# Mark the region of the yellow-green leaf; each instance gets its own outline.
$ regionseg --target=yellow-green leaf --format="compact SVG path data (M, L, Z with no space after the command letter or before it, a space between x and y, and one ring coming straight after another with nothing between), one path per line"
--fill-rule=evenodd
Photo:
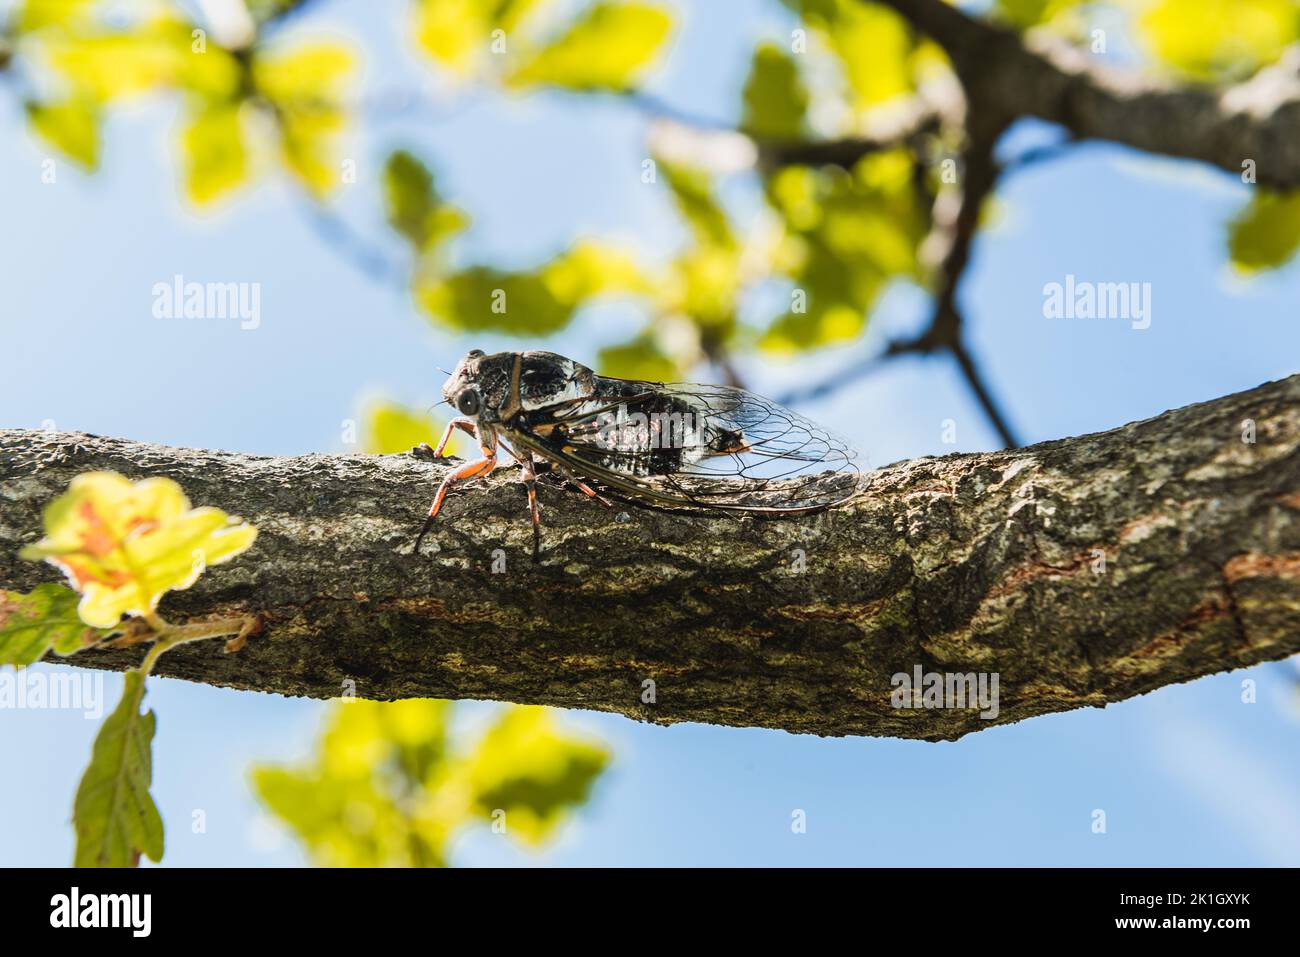
M897 150L868 155L849 172L791 167L777 172L767 182L770 205L786 220L786 237L777 251L773 268L793 281L790 309L774 321L760 342L765 349L783 352L803 350L858 337L887 282L894 278L921 279L917 250L927 231L927 217L911 185L912 161L906 150Z
M503 31L500 37L509 46L514 41L514 32L540 0L496 0L490 3L479 0L416 0L413 8L414 22L413 32L420 47L440 64L461 75L467 75L488 51L494 29Z
M677 364L659 350L653 341L647 337L640 337L630 342L601 349L598 354L598 367L601 374L627 379L663 382L674 381L680 377Z
M1241 272L1248 273L1279 267L1293 258L1300 245L1300 191L1279 193L1257 188L1250 202L1229 225L1228 246L1233 265Z
M727 214L712 192L711 184L707 173L665 160L659 160L659 168L671 190L675 204L700 244L725 248L737 245Z
M165 591L190 587L207 566L226 562L252 545L257 529L213 507L192 508L177 482L161 477L133 482L113 472L89 472L74 477L67 492L55 499L45 510L45 538L21 551L23 558L47 560L67 574L70 584L82 594L79 610L82 620L94 627L113 628L125 614L151 615Z
M192 53L190 27L179 19L166 13L134 22L124 29L106 29L91 28L62 31L42 40L50 65L79 91L97 100L105 102L184 84L190 71L200 64L197 58L208 55ZM215 60L199 67L205 70L216 66ZM229 74L229 63L223 73Z
M547 85L579 90L630 90L660 52L672 26L671 15L660 7L636 2L618 3L600 1L590 7L559 37L535 53L508 75L507 82L514 86Z
M31 32L51 26L67 26L84 22L88 15L99 0L22 0L18 6L14 20L17 30L21 32Z
M287 168L315 197L322 198L329 194L341 180L340 167L336 161L334 144L346 121L344 113L322 109L315 112L287 112L280 115L280 138L281 154Z
M547 263L541 271L543 281L558 301L577 305L588 298L607 293L646 293L653 289L653 283L642 271L635 258L628 252L595 241L578 241L566 252Z
M128 867L136 864L141 853L156 863L162 859L164 840L162 819L150 794L152 765L151 751L155 728L154 712L141 713L145 675L139 670L125 672L122 697L116 709L106 718L96 738L90 762L80 782L74 804L76 843L74 864L78 867Z
M248 159L237 104L219 103L209 105L190 118L182 133L182 150L184 158L186 192L192 201L201 205L209 204L242 185L248 177Z
M97 166L99 151L99 110L93 101L81 98L59 102L27 103L27 115L33 131L52 146L87 170L92 170Z
M801 79L794 58L777 45L769 42L760 44L755 50L749 76L744 89L744 108L743 128L757 137L775 139L797 139L802 135L809 97Z
M388 221L398 233L405 237L417 251L424 252L432 249L469 225L469 219L462 211L443 202L437 192L432 172L416 157L406 150L395 150L386 160L383 175L383 190Z
M845 78L853 107L858 111L866 110L912 92L915 86L915 75L918 65L918 45L912 30L897 13L879 4L852 0L789 0L834 54Z
M522 335L545 335L559 330L569 323L575 310L575 303L560 300L540 274L533 272L508 272L485 266L472 266L447 276L422 279L415 291L417 302L428 314L452 327L469 330L491 330Z
M392 454L406 452L421 443L435 444L439 436L439 426L432 415L391 401L379 401L366 408L363 427L362 448L367 454ZM455 436L444 451L449 455L455 454Z
M710 327L712 335L725 340L728 329L735 324L737 301L741 291L739 250L714 246L701 246L684 252L672 262L671 281L666 290L665 299L673 311L686 315L702 327Z
M335 866L445 866L454 835L479 821L503 825L505 834L533 843L549 835L564 816L587 798L593 781L608 763L608 753L598 744L565 734L542 709L507 708L496 724L479 742L464 750L453 738L452 704L444 701L413 699L390 703L354 700L334 706L314 756L301 767L261 767L254 770L253 786L261 802L291 829L315 862Z
M263 52L253 62L253 77L256 88L275 104L279 126L281 153L285 164L292 174L318 198L324 198L340 181L340 171L334 155L337 138L346 126L348 117L344 107L344 94L355 65L353 52L341 44L321 41L304 43L288 51Z
M1138 26L1156 58L1183 75L1202 80L1229 80L1243 77L1276 60L1285 48L1300 37L1300 15L1293 0L1156 0L1140 16Z
M280 106L295 109L313 109L323 103L333 107L342 101L350 77L356 66L355 56L348 47L333 41L308 41L289 49L260 52L254 59L253 76L257 89Z
M994 18L1010 24L1019 29L1023 29L1042 24L1047 24L1066 19L1066 14L1072 13L1078 8L1084 6L1086 0L996 0L991 11Z
M504 810L507 829L534 844L544 841L571 810L586 801L593 783L610 761L610 754L603 746L564 734L558 729L550 711L540 707L517 707L509 709L482 739L468 776L475 802L485 817L497 810Z
M79 595L64 585L47 583L39 585L28 594L0 590L0 665L8 664L23 667L39 660L51 649L59 655L69 655L107 635L107 630L89 627L80 618L77 611Z

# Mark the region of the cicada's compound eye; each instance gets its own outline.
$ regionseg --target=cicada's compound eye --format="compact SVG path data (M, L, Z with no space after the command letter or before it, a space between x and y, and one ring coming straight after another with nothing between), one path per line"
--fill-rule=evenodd
M463 390L457 397L456 404L458 409L463 415L470 416L474 416L478 414L481 408L481 399L479 393L473 388Z

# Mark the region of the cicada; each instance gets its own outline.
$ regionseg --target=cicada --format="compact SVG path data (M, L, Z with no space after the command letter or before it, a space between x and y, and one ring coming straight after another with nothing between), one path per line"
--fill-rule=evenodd
M659 508L781 516L821 511L845 502L860 491L862 474L858 454L842 439L801 415L747 390L728 386L640 381L601 376L570 358L544 351L486 353L474 349L459 362L442 389L444 400L461 414L449 422L433 454L440 457L454 430L460 429L476 438L483 456L457 467L441 482L415 544L416 552L452 487L493 472L502 446L521 466L534 532L534 560L541 535L536 489L538 470L549 467L572 480L583 493L609 504L588 482L613 497Z

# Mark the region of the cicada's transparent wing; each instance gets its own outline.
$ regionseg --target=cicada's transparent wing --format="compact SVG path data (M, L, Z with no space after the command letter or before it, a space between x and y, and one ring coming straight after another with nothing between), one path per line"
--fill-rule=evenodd
M856 494L864 484L860 457L845 440L810 420L770 400L738 388L680 383L650 383L597 377L597 394L539 411L507 429L507 436L519 445L628 496L674 507L698 507L761 513L817 511L842 502Z

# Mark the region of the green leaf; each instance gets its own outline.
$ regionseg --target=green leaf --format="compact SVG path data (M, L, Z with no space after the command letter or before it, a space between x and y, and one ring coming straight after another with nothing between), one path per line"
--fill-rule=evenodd
M558 301L577 305L590 298L600 295L618 293L649 293L655 289L651 279L645 275L633 255L609 245L592 241L578 241L564 253L548 262L540 272L543 281Z
M453 741L453 704L444 701L411 699L392 703L352 700L334 706L312 759L299 768L262 766L253 771L252 783L259 800L294 832L314 861L329 866L445 866L456 833L478 822L502 820L496 811L505 811L505 833L533 843L552 833L564 816L587 798L593 781L609 761L607 751L597 744L563 734L543 709L507 708L489 733L466 754Z
M993 18L1023 30L1030 27L1066 19L1066 15L1073 13L1085 4L1085 0L995 0L991 12Z
M181 140L185 171L185 186L187 194L195 204L206 205L242 185L248 177L248 161L237 103L210 104L191 117L182 133Z
M434 418L429 414L389 401L380 401L367 408L364 421L362 447L367 454L392 454L406 452L421 443L433 444L438 439L438 427ZM455 454L449 446L446 454Z
M1244 78L1277 59L1288 45L1300 38L1300 20L1293 0L1157 0L1144 10L1138 20L1140 31L1157 59L1185 76L1204 81L1224 81Z
M31 32L51 26L68 26L83 22L98 0L23 0L19 5L15 21L17 30L21 32Z
M677 364L660 350L649 337L640 337L630 342L601 349L598 354L598 367L602 374L620 378L658 382L674 381L680 376Z
M710 334L720 341L725 341L730 329L735 326L737 304L741 291L740 258L738 249L715 246L700 246L684 252L672 262L671 281L665 292L664 300L671 312L687 316L699 327L709 327Z
M661 159L657 164L671 190L675 204L700 244L727 249L737 245L727 214L713 194L709 176L705 172Z
M795 61L779 46L771 42L761 44L756 48L749 76L744 89L744 108L743 128L757 137L781 140L793 140L802 136L809 97L800 77Z
M405 150L397 150L390 154L385 164L383 175L383 191L388 222L420 252L430 250L466 227L469 221L463 212L442 202L435 188L433 175L417 157Z
M350 78L356 66L356 58L349 46L329 41L302 42L287 51L259 51L252 64L252 77L257 90L274 104L279 127L281 155L286 168L318 199L327 195L340 181L339 168L334 157L336 140L349 121L344 100Z
M67 491L47 506L44 515L46 537L20 551L21 558L48 561L67 574L69 581L82 595L78 611L83 621L94 627L113 628L125 614L152 614L165 591L190 587L207 566L228 561L252 545L257 529L212 507L192 509L179 484L160 476L133 482L113 472L87 472L74 477Z
M93 101L78 98L61 102L41 103L29 102L26 107L28 119L34 132L52 146L86 170L92 170L97 166L99 153L99 110Z
M486 266L472 266L448 276L420 279L415 292L418 304L431 316L454 328L478 331L496 331L520 335L545 335L558 331L568 324L575 312L575 303L559 300L539 273L505 271Z
M513 707L483 737L468 777L477 807L486 817L499 809L505 811L508 830L536 845L547 838L572 808L585 802L595 781L610 761L610 754L603 746L564 735L556 726L550 710L539 707Z
M1300 245L1300 191L1279 193L1257 188L1250 202L1229 225L1228 242L1230 257L1235 268L1244 273L1277 268L1292 259Z
M898 14L882 5L854 0L787 0L787 4L796 10L819 35L835 57L847 84L852 106L858 111L864 111L914 91L919 48L912 30Z
M76 592L64 585L48 583L38 586L26 595L15 592L0 590L0 665L9 664L21 667L37 662L51 649L59 655L69 655L107 635L109 630L89 627L80 618L77 612L79 597Z
M164 841L162 820L149 791L151 783L151 751L155 728L154 712L140 713L146 676L139 670L125 672L122 698L115 710L105 720L94 743L91 760L79 784L74 805L74 822L77 840L74 863L77 867L134 867L141 853L156 863L162 859Z
M491 330L523 335L545 335L566 327L584 301L600 295L620 293L649 293L655 286L629 254L604 244L582 241L535 270L511 271L477 265L444 275L432 269L416 273L414 292L418 305L433 318L452 327L476 331Z
M657 56L671 29L671 15L660 7L634 2L621 3L597 2L587 9L565 33L537 52L507 76L507 83L514 86L547 85L579 90L627 91L634 87L639 77Z
M490 3L479 0L416 0L413 9L414 19L413 32L420 47L441 65L462 76L468 75L488 51L492 31L499 29L509 38L531 10L539 4L539 0L494 0Z
M912 160L905 150L894 150L865 157L849 172L791 167L777 172L767 182L769 203L785 220L787 234L774 263L776 270L793 281L791 308L768 328L760 343L765 349L782 352L801 351L858 337L881 292L892 278L921 279L917 250L927 232L927 214L918 203L911 184Z
M229 54L212 44L203 55L195 55L192 46L192 25L174 12L160 6L131 19L123 27L107 23L99 12L92 18L72 18L65 26L41 37L43 50L51 68L77 91L101 103L177 87L233 93L240 67Z

